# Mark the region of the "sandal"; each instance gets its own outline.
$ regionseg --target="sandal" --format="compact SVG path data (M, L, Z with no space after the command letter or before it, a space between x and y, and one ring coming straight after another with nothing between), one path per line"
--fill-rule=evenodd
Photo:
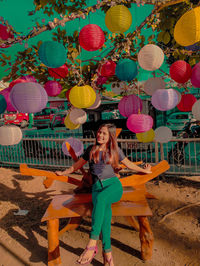
M84 251L83 254L83 255L89 250L93 250L93 253L90 259L84 263L81 263L81 260L80 262L78 261L76 262L82 265L88 264L91 263L91 262L95 256L98 252L98 247L97 246L93 246L89 247L87 246Z
M105 254L104 252L103 254L104 264L105 266L108 262L108 265L112 264L110 263L114 261L113 260L112 254L111 252L111 257L108 259Z

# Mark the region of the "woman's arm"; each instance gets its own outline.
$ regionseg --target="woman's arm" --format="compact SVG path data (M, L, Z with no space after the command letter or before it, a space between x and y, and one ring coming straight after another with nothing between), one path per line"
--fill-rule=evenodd
M58 175L68 175L74 172L79 169L88 162L81 157L78 161L74 163L71 167L63 171L56 171L55 173Z
M152 173L151 169L151 165L150 164L146 164L145 169L142 168L138 166L132 162L126 157L121 161L127 168L128 168L137 172L147 173L146 174Z

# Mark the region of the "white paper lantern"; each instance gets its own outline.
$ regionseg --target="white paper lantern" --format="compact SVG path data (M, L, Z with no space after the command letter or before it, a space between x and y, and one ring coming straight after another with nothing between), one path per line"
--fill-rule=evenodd
M69 118L73 124L81 124L85 123L87 119L87 115L85 111L81 109L77 108L73 108L70 112L69 114Z
M96 94L96 99L93 105L86 109L93 109L91 110L96 109L100 106L101 102L101 98L99 94Z
M146 70L153 71L159 68L162 64L164 60L164 54L161 48L153 44L147 44L139 51L138 56L138 62L141 67L142 68Z
M170 128L163 126L156 128L155 133L155 139L153 140L157 140L156 141L161 143L165 143L169 142L172 138L172 132Z
M123 81L121 82L113 82L111 86L112 91L116 94L118 95L121 94L122 90L123 92L123 87L124 89L127 85L125 84L127 83Z
M152 96L155 91L159 89L165 89L165 83L163 79L159 77L155 77L148 79L144 84L144 90L147 95L151 95Z
M200 120L200 100L199 100L197 101L196 101L192 107L192 113L195 119Z
M178 103L178 95L174 89L168 89L166 90L160 89L156 91L155 91L153 95L152 94L151 102L153 106L157 109L161 111L165 111L173 109Z
M14 125L5 125L0 127L0 145L15 145L19 143L21 141L22 137L22 132L20 128Z

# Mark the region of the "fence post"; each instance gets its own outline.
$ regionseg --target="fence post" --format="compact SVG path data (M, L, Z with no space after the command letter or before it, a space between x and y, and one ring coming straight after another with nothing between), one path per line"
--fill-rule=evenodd
M155 163L158 163L159 162L159 158L158 147L158 143L156 140L155 145Z
M161 160L164 160L164 152L163 143L160 143L160 148L161 156Z

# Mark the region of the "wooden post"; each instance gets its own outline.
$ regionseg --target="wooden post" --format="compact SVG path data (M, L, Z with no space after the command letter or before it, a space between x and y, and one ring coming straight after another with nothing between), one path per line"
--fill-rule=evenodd
M59 246L59 240L58 236L59 228L59 220L57 219L52 219L54 220L49 220L47 221L48 237L48 266L57 266L61 265L61 260Z
M143 260L147 260L151 259L152 255L153 243L153 234L150 227L148 219L146 216L138 216L138 219L140 227L140 231L139 235L141 243L141 256Z

